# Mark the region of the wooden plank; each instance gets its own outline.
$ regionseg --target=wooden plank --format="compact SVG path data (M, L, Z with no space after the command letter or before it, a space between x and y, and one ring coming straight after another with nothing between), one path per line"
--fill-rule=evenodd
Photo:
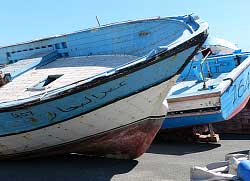
M209 98L218 97L220 96L220 92L214 92L212 93L202 94L190 96L183 97L169 98L167 100L168 103L181 102L185 101L189 101L199 99L204 99Z
M15 79L11 82L1 87L0 90L1 97L0 98L0 102L5 102L25 98L39 94L79 81L96 75L107 71L127 63L135 59L135 56L125 55L102 55L100 56L88 56L65 58L57 59L57 60L39 68L29 71L21 75ZM35 91L27 91L27 89L37 84L41 81L45 80L49 75L62 75L62 76L47 86L46 85L45 90Z
M180 111L196 109L207 108L212 107L216 107L220 106L220 97L218 96L216 97L211 97L205 98L201 97L200 99L191 99L183 101L173 102L168 102L168 104L169 112Z

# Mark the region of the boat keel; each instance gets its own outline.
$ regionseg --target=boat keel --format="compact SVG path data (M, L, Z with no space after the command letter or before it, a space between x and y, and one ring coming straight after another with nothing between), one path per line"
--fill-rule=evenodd
M8 155L1 158L0 159L11 159L16 160L32 158L37 157L57 155L67 154L71 153L80 154L88 156L95 156L108 158L119 159L134 159L142 155L149 147L155 137L163 122L163 118L155 118L153 119L149 118L133 123L129 125L118 128L99 134L80 140L50 148L41 149L36 151L28 152L12 155Z

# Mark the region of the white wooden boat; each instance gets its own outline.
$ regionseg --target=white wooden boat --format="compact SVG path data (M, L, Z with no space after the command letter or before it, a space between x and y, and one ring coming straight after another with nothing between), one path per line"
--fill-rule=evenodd
M108 25L65 35L47 38L0 48L0 61L7 63L17 62L1 69L3 75L8 75L4 85L0 89L0 158L11 158L28 157L76 152L88 155L93 155L116 158L131 159L138 157L146 151L160 127L166 112L161 109L162 102L166 93L174 82L172 78L182 69L195 54L207 37L208 24L192 16L180 16L182 17L156 18L132 21Z

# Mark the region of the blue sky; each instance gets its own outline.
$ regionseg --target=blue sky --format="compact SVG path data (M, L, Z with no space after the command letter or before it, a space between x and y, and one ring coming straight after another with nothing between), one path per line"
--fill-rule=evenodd
M0 17L1 21L0 34L0 45L5 45L48 36L65 33L96 26L95 16L99 17L101 24L103 24L131 19L156 16L170 16L194 13L198 15L209 23L210 27L210 34L226 39L235 43L240 47L244 49L250 50L250 17L249 13L250 1L248 0L198 0L183 0L181 1L173 0L98 0L40 0L2 0L0 8Z

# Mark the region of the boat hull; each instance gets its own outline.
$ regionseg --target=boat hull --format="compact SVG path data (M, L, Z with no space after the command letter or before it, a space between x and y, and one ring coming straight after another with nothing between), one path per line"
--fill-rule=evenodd
M198 33L195 34L186 41L170 48L165 51L149 57L140 62L132 63L108 72L104 75L93 78L85 82L78 82L44 94L28 98L0 104L0 156L2 159L7 158L15 158L23 155L27 156L40 155L42 151L46 155L63 153L78 152L89 155L95 155L107 157L133 159L141 155L148 148L156 133L160 127L162 119L166 114L166 110L162 110L162 102L167 92L175 82L175 75L181 71L198 50L207 37L207 26ZM141 144L135 144L136 141Z
M24 159L37 157L57 155L70 153L81 154L87 156L94 156L110 158L117 159L134 159L142 155L149 147L162 124L163 118L149 118L118 128L111 130L82 139L71 142L61 145L59 145L34 151L21 153L22 154L8 155L1 158L3 159Z
M167 116L164 121L161 129L167 129L183 127L187 127L191 126L198 125L206 124L215 122L222 121L224 120L222 116L221 112L208 112L210 113L196 114L192 114L175 117Z
M1 152L0 157L2 159L11 159L24 158L57 154L76 152L87 155L101 156L110 158L133 159L139 156L146 151L161 126L166 110L162 109L161 103L164 98L164 96L174 83L177 77L175 77L159 85L137 94L110 104L94 111L88 113L44 128L32 130L27 132L0 137L0 148Z
M250 134L250 126L249 122L250 112L250 102L248 102L248 103L244 109L241 112L231 119L227 121L217 123L213 124L213 126L214 130L218 133L231 134Z
M218 98L220 105L220 106L214 108L209 106L205 111L200 110L185 112L179 114L173 115L169 114L164 121L163 126L162 124L162 129L174 128L191 126L196 125L205 124L223 121L228 120L232 118L240 112L246 105L249 100L250 78L250 69L249 65L250 61L249 58L238 67L232 72L231 72L227 78L225 78L223 84L226 85L225 90L221 90L222 94ZM206 99L199 95L200 99L199 98L198 103L203 101L203 105L210 105L213 99L217 98L217 97L210 96L211 102L207 97ZM208 101L205 104L204 101Z

